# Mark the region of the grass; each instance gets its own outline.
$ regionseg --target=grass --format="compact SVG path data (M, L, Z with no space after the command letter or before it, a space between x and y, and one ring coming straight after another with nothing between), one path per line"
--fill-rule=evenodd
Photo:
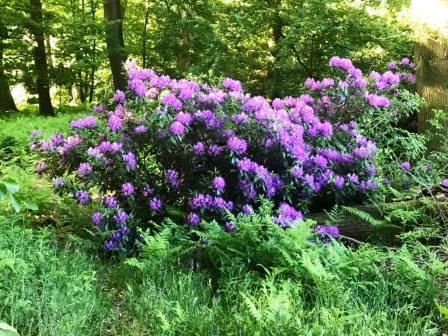
M447 265L448 246L426 247L410 237L402 247L391 249L364 245L355 249L337 243L325 245L293 257L293 269L269 268L264 276L250 269L237 257L218 273L208 272L188 262L165 258L153 251L128 260L106 260L98 257L97 243L86 232L90 227L88 211L79 208L72 200L57 197L51 192L50 184L33 173L34 159L26 148L29 131L36 128L57 131L65 131L71 119L82 114L81 109L52 118L41 118L29 111L0 121L0 140L8 136L14 138L14 145L3 147L3 154L13 159L0 164L0 177L11 176L19 182L22 194L34 200L39 206L39 211L17 214L4 204L0 204L0 321L15 326L22 335L277 335L441 335L447 328L435 302L448 306Z
M0 319L17 328L21 335L101 335L105 334L110 303L100 287L96 279L97 263L85 254L76 249L62 249L57 246L54 232L48 229L36 230L25 228L22 222L23 218L14 215L0 218Z
M68 130L71 120L83 114L87 114L82 106L77 107L67 106L63 108L63 112L54 117L46 117L38 116L36 107L32 105L29 105L21 109L21 112L15 113L6 118L0 119L0 139L8 136L13 138L21 145L27 145L29 140L30 131L37 129L45 131L45 135L48 135L52 132L62 132Z
M141 261L137 264L99 260L74 239L58 245L55 231L51 229L29 229L22 215L0 216L0 320L16 327L22 335L413 335L440 335L444 325L433 301L439 295L438 274L444 267L432 252L421 246L413 250L405 248L389 251L367 246L356 250L348 249L338 244L328 247L328 254L332 256L333 264L326 265L326 272L332 276L325 280L316 278L311 282L300 279L286 279L274 270L264 279L250 272L240 272L237 266L222 280L216 293L209 274L174 262Z

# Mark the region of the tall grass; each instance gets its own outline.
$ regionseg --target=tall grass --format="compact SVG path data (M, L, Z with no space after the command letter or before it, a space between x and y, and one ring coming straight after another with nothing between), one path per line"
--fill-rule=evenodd
M6 217L0 216L0 320L16 327L21 335L71 335L75 336L84 335L105 335L110 308L110 303L102 293L96 279L97 267L90 257L78 250L62 249L56 245L55 233L48 229L36 230L24 228L21 215L11 216Z

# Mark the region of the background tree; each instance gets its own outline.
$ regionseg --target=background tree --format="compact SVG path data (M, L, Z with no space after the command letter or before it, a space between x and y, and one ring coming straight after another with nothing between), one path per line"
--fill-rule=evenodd
M35 67L36 79L35 79L39 102L39 113L43 115L54 115L54 111L52 105L50 95L50 83L48 73L48 66L45 45L45 39L43 27L43 12L41 0L30 0L29 7L30 19L29 28L34 40L33 52Z
M0 112L9 111L17 111L17 108L13 99L8 81L8 79L4 70L3 62L3 58L4 42L7 38L8 33L6 27L2 23L0 16Z
M123 26L124 10L119 0L104 0L103 4L104 6L104 15L106 22L106 34L107 50L115 89L125 90L126 86L126 80L123 68L123 63L126 61L127 55L124 45L123 32Z
M428 128L428 120L432 118L434 109L444 110L448 114L448 0L429 0L423 4L423 3L414 0L411 7L414 18L418 23L416 31L417 37L417 42L415 48L415 58L417 66L416 74L417 76L417 92L424 98L426 103L424 107L420 112L418 118L418 127L420 132L425 132ZM434 147L437 141L434 141ZM448 131L448 124L446 128Z

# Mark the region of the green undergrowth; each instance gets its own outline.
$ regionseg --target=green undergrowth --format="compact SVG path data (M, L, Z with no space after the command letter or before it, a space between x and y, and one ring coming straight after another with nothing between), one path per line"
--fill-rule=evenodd
M277 267L267 269L262 273L248 269L245 264L237 261L226 266L216 275L200 267L194 258L167 258L157 238L147 246L153 253L151 259L144 249L139 257L125 260L100 260L78 237L70 236L62 242L55 238L57 233L54 229L29 229L23 215L0 216L0 320L13 326L23 335L440 335L446 326L436 304L445 305L448 295L446 286L447 264L442 257L448 253L447 246L434 250L412 241L398 249L383 249L366 244L356 249L346 247L336 242L320 245L300 257L293 272Z
M54 232L48 229L32 230L24 227L23 218L17 214L6 217L0 216L0 320L16 327L21 335L98 335L105 334L106 327L110 309L108 300L97 281L97 262L80 250L67 246L63 248L57 245Z
M29 132L33 129L64 131L73 117L84 112L79 110L52 118L40 118L30 112L0 120L0 151L3 159L0 166L0 179L13 179L20 187L17 195L36 204L39 209L16 214L8 202L0 202L0 320L16 328L21 335L93 335L339 335L442 335L447 330L448 292L448 247L443 237L432 245L434 234L442 237L443 226L437 230L432 215L410 208L386 209L384 219L365 218L375 224L406 224L407 230L400 236L400 244L393 249L366 243L347 245L329 240L319 241L312 237L312 222L305 222L301 229L285 231L272 223L270 210L268 206L257 215L232 218L239 229L233 234L224 234L216 222L204 223L191 236L173 222L167 221L157 235L145 235L146 244L137 255L125 258L105 258L88 217L93 209L80 207L69 197L58 197L51 191L51 183L33 173L36 159L27 148ZM333 210L330 224L338 224L338 214Z

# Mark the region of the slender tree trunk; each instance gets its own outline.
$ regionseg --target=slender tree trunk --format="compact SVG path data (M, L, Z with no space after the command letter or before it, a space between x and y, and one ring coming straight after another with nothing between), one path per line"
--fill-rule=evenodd
M146 68L146 51L147 33L147 28L149 16L149 10L150 12L149 4L146 9L145 14L144 24L142 38L142 54L143 64L143 68Z
M36 83L39 100L39 114L50 116L55 115L51 101L50 92L48 70L45 48L45 39L42 25L43 21L42 4L40 0L30 0L30 15L31 17L30 30L33 36L34 36L35 44L33 48L33 53L36 75Z
M0 113L6 111L17 111L17 108L13 99L7 78L4 72L3 63L3 48L1 38L0 41Z
M269 0L269 6L273 12L272 25L271 27L272 31L272 37L273 45L270 50L271 58L267 68L266 79L266 90L268 95L272 98L280 96L279 85L281 80L280 75L275 69L276 63L278 59L278 53L277 49L279 44L283 37L282 31L284 23L280 15L281 0Z
M106 40L109 60L115 89L118 89L124 91L126 87L126 77L123 70L123 64L126 60L127 56L124 45L122 22L123 18L123 8L121 7L120 0L104 0L104 15L106 22Z
M91 35L94 35L92 46L93 56L93 60L90 73L90 83L89 98L89 102L92 103L94 98L95 86L95 79L96 65L97 51L97 47L96 32L97 34L96 26L94 26L93 34ZM95 22L96 20L96 10L98 2L97 1L93 2L92 0L91 5L91 9L92 21Z
M5 72L4 73L3 60L4 40L6 39L8 34L5 26L0 24L0 113L6 111L17 111L17 108L13 99L7 78Z

